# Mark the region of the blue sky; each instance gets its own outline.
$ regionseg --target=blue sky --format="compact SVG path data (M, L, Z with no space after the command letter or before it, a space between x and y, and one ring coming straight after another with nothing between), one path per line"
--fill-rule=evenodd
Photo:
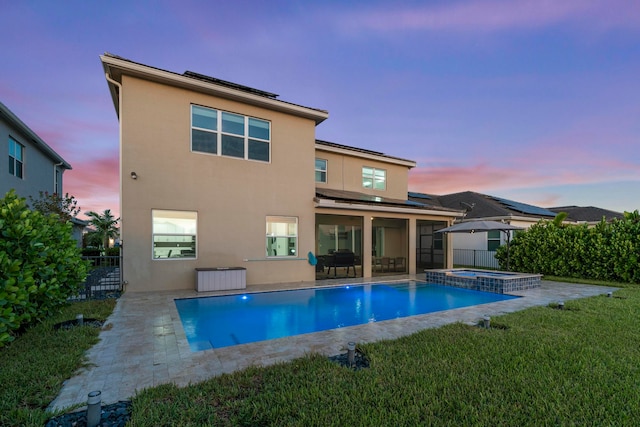
M65 190L77 197L83 210L118 209L118 125L98 56L106 51L141 63L181 73L190 70L279 94L280 99L330 111L329 119L316 128L317 138L415 160L419 166L410 172L410 190L438 194L470 190L543 206L590 205L620 211L640 209L640 2L632 0L522 0L378 1L156 1L0 1L0 43L3 61L0 70L0 99L75 168L65 174Z

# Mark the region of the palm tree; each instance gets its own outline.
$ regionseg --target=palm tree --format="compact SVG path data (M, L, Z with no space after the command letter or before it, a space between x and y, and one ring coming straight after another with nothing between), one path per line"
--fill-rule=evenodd
M92 211L86 212L86 216L90 217L89 224L91 225L96 229L96 233L101 237L103 250L109 247L109 239L117 237L118 233L117 223L120 219L113 216L110 209L106 209L103 214Z

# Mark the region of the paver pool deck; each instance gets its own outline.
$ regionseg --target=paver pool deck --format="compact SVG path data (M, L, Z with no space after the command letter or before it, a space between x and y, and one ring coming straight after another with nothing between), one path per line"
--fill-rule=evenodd
M223 348L194 352L190 349L173 299L180 298L233 294L273 290L292 289L360 283L386 283L391 281L424 280L418 276L405 275L372 279L348 279L263 286L249 286L244 291L225 291L198 293L194 291L152 292L139 293L124 292L100 334L100 342L87 352L89 366L80 370L74 377L66 381L60 393L50 405L50 409L61 409L72 405L85 403L89 392L100 389L103 403L107 404L131 398L142 389L168 383L184 386L255 365L265 366L298 358L310 353L318 353L330 356L346 352L346 344L350 341L361 343L401 337L428 328L434 328L457 322L475 324L485 315L494 316L557 302L605 294L617 288L542 281L542 287L513 293L521 298L331 330Z

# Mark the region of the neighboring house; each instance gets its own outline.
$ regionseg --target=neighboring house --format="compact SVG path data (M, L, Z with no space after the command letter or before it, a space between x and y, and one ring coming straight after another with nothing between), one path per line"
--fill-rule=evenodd
M85 230L88 225L88 221L79 219L75 217L71 219L72 225L72 236L77 243L77 247L82 248L83 244L83 238Z
M556 207L548 208L552 211L557 213L564 212L568 215L565 222L578 223L585 223L590 226L593 226L601 222L603 218L608 222L610 222L616 219L624 219L624 214L617 212L591 206L586 207L574 206L564 206L562 207Z
M4 160L0 162L0 197L4 196L9 190L14 189L18 195L30 201L30 197L38 199L42 190L51 193L62 193L64 172L72 167L0 101L0 152L4 153Z
M452 223L463 212L407 198L408 172L416 163L372 151L316 140L315 127L329 117L326 111L279 100L278 95L191 72L177 74L107 54L100 57L120 124L121 228L124 279L131 291L194 289L196 268L244 267L247 284L259 284L310 281L327 272L319 265L314 267L310 262L316 255L321 263L341 252L355 255L356 275L367 277L394 272L417 273L427 261L443 267L451 263L448 244L433 232ZM421 255L428 245L432 253Z
M463 209L465 213L464 218L458 221L486 220L497 221L523 228L527 228L543 219L554 220L556 213L548 209L528 204L493 196L469 191L439 196L433 195L421 195L430 197L431 202L444 207ZM491 231L487 232L467 233L456 233L452 235L452 243L455 253L454 264L459 265L474 265L480 267L497 267L497 263L491 254L485 254L484 251L494 251L513 236L500 231ZM420 200L415 197L421 193L410 193L410 200ZM464 261L471 258L472 262Z
M28 204L32 198L39 199L41 190L43 192L63 194L63 173L72 167L11 111L4 104L0 103L0 149L8 159L0 162L0 197L4 196L9 190L14 189L17 195L26 199ZM82 235L86 223L73 217L72 222L73 229L72 234L77 243L78 247L82 247Z

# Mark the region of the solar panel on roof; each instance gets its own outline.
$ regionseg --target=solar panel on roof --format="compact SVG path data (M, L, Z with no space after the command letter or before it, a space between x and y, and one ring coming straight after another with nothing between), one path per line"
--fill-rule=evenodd
M406 204L412 206L425 207L428 206L422 203L417 202L410 200L405 201Z
M507 207L511 209L525 214L534 215L555 217L556 213L548 209L535 206L510 200L492 196L493 199Z
M431 200L432 198L431 196L421 193L412 192L408 192L408 196L410 197L424 199Z

